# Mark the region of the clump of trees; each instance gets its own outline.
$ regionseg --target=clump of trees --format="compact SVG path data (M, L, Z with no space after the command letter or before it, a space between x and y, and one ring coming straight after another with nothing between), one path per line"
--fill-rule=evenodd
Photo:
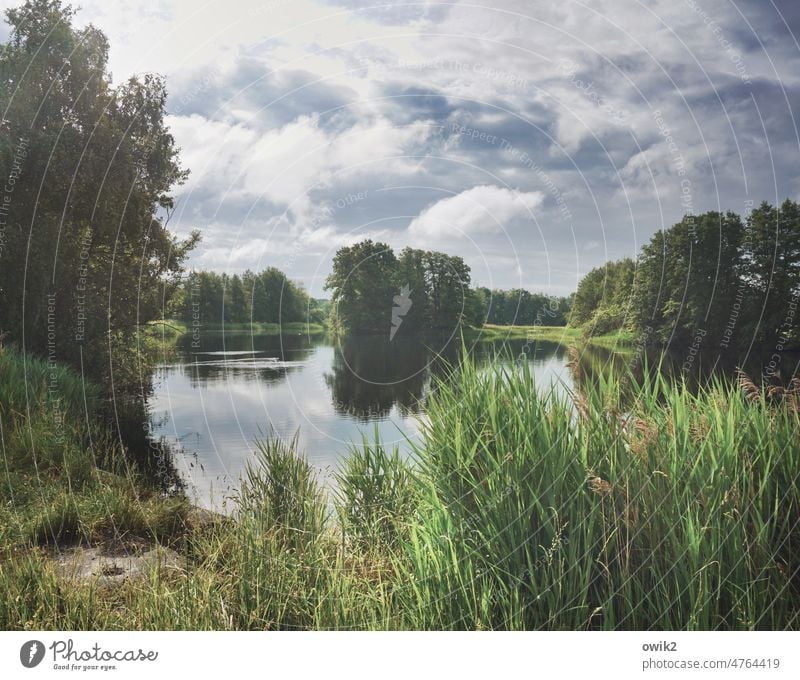
M734 212L688 215L670 228L656 233L643 248L636 262L629 260L609 263L590 272L581 282L576 293L570 317L570 324L582 327L587 334L596 335L622 329L641 334L647 342L666 345L692 343L698 338L722 348L755 345L779 350L800 345L800 312L796 309L800 292L800 205L787 199L780 207L764 202L743 219Z
M351 332L366 333L390 333L391 329L404 334L424 332L451 332L464 325L481 325L485 317L485 310L478 295L470 287L471 270L461 257L405 247L398 258L389 245L367 239L351 246L340 248L334 257L333 268L326 282L326 289L332 291L331 312L335 327Z
M582 328L590 335L602 335L630 326L630 308L634 274L636 269L634 262L630 257L619 261L612 261L592 270L582 279L573 298L569 316L570 325Z
M397 256L388 244L364 240L352 246L340 248L334 259L333 270L326 282L326 289L332 291L331 314L333 326L349 331L364 333L386 333L388 328L407 335L429 332L451 332L463 326L479 327L484 324L566 326L572 297L556 297L533 293L523 289L491 290L485 287L470 288L471 270L461 257L407 247Z
M0 197L0 329L27 351L78 366L100 384L111 384L106 378L113 369L116 388L122 387L127 372L135 379L135 335L140 325L159 316L164 302L174 293L185 257L198 240L197 233L182 242L173 238L165 223L174 203L169 192L188 177L178 161L178 150L165 123L166 86L160 77L146 74L113 87L107 64L109 46L105 35L92 25L79 29L72 25L73 10L58 0L29 0L22 7L5 11L11 36L0 52L0 165L3 187Z
M175 315L182 321L204 325L256 322L263 323L282 323L298 321L324 322L324 312L319 303L310 297L301 285L289 280L286 274L273 266L257 274L249 270L240 275L219 274L211 271L192 271L182 283L174 305Z

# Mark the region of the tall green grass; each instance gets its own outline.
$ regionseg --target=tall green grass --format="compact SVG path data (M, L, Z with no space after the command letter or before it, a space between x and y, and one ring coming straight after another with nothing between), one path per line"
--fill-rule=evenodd
M180 531L181 519L188 507L183 499L162 499L131 466L124 447L96 415L101 408L100 391L70 368L23 354L11 346L0 350L0 530L0 555L30 546L87 544L145 537L154 540L165 540ZM0 565L0 574L9 567L5 559Z
M437 386L429 399L423 437L408 461L376 441L366 439L339 470L333 504L295 445L272 441L260 444L229 518L186 529L175 546L183 559L179 570L154 569L150 578L106 593L92 587L66 589L45 550L18 542L0 564L0 626L15 628L273 629L384 628L411 629L795 629L800 627L800 532L798 413L791 399L772 404L764 394L716 383L692 393L685 385L646 373L640 385L601 375L568 400L555 390L542 396L527 367L478 369L468 360Z
M344 537L363 547L383 548L393 546L407 536L409 526L414 519L418 500L419 485L410 464L402 458L397 448L388 451L380 441L377 430L372 441L364 434L361 446L353 446L336 477L335 497L340 526Z
M409 547L409 581L415 585L398 592L414 626L426 628L601 629L780 629L797 626L800 609L800 534L798 413L792 408L770 406L763 397L754 403L734 387L716 384L693 394L682 384L646 377L633 402L622 403L623 388L613 376L585 386L573 404L538 396L529 370L480 373L467 362L453 385L442 384L429 405L429 423L418 454L426 491Z

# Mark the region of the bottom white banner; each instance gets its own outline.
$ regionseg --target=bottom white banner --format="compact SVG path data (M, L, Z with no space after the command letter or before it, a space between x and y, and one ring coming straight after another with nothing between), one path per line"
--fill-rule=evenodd
M212 632L67 632L0 632L0 678L95 677L132 678L195 677L326 677L369 678L483 678L511 677L552 678L568 677L613 678L654 677L721 678L800 678L800 634L789 632L726 633L588 632L483 633L271 632L216 633Z

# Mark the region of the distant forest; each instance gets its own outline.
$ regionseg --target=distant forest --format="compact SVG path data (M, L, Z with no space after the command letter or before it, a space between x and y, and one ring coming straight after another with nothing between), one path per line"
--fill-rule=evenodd
M516 325L567 326L573 295L566 297L549 296L542 293L532 293L523 289L498 290L479 287L476 291L484 313L485 323L500 325Z
M796 310L800 294L800 205L787 199L779 208L764 201L744 219L732 212L688 215L669 229L658 231L642 249L637 260L627 259L609 262L589 272L581 281L574 297L569 319L570 325L580 327L588 337L624 330L638 334L641 344L711 344L724 348L757 346L779 351L800 346L800 315Z
M220 274L210 271L193 271L186 276L175 297L173 312L178 319L190 324L195 321L207 325L216 325L224 323L283 323L299 321L318 323L324 323L327 310L322 302L310 298L302 286L289 280L287 275L273 266L257 274L248 270L241 275Z
M292 281L281 271L273 267L257 274L250 271L232 275L203 271L190 272L184 279L173 299L172 315L189 324L216 325L224 323L282 323L295 322L328 323L337 330L360 333L384 333L394 325L405 335L423 332L450 332L464 325L479 327L485 324L566 326L571 298L554 298L520 289L492 290L484 287L470 288L470 269L461 258L443 253L405 248L397 258L389 245L366 240L352 246L340 248L335 257L333 269L325 284L332 293L332 301L312 299L300 284Z
M670 228L656 233L637 257L609 262L587 273L572 296L554 297L521 289L499 290L471 286L471 270L461 257L405 247L397 256L388 244L367 240L338 249L326 285L332 301L312 300L303 288L275 268L231 276L199 271L188 276L177 293L176 316L189 322L197 313L204 323L305 321L327 323L340 332L383 333L392 328L405 335L428 332L451 332L464 326L477 327L487 324L534 326L570 326L582 329L586 337L623 333L637 335L642 345L714 344L723 348L748 346L773 347L778 350L800 347L800 314L796 314L800 290L800 205L788 199L779 208L764 202L744 219L732 212L688 215Z

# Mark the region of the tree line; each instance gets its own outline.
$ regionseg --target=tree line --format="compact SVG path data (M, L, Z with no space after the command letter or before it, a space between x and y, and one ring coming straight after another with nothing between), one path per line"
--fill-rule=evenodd
M571 325L582 327L588 336L623 330L640 334L645 344L712 344L723 349L752 346L782 350L800 344L800 315L796 310L800 294L800 205L788 199L778 207L764 201L744 218L733 212L709 212L699 215L688 215L668 229L658 231L642 249L638 258L610 262L589 272L581 282L575 295L569 320Z
M501 325L550 326L566 326L573 296L560 297L550 296L540 293L532 293L524 289L494 290L479 286L475 291L479 297L481 308L485 310L485 323Z
M438 253L407 248L393 261L386 244L364 244L341 249L328 282L337 302L336 306L310 297L301 284L292 281L279 269L271 267L257 274L251 271L232 275L210 271L192 271L182 279L168 311L175 318L191 325L212 325L256 322L271 323L302 322L327 323L333 309L333 323L354 331L385 331L387 321L392 326L392 315L402 319L405 334L454 328L463 323L475 326L485 324L566 326L571 297L553 297L520 289L502 290L480 287L468 289L469 269L460 258ZM366 254L373 260L344 273ZM396 303L394 297L404 297L404 303ZM400 308L402 304L409 305L405 312Z
M259 273L247 270L241 275L220 274L212 271L192 271L186 276L181 284L174 303L174 312L178 319L193 325L214 325L224 323L283 323L299 321L323 323L324 311L319 301L312 299L301 285L292 281L279 269L271 267Z

